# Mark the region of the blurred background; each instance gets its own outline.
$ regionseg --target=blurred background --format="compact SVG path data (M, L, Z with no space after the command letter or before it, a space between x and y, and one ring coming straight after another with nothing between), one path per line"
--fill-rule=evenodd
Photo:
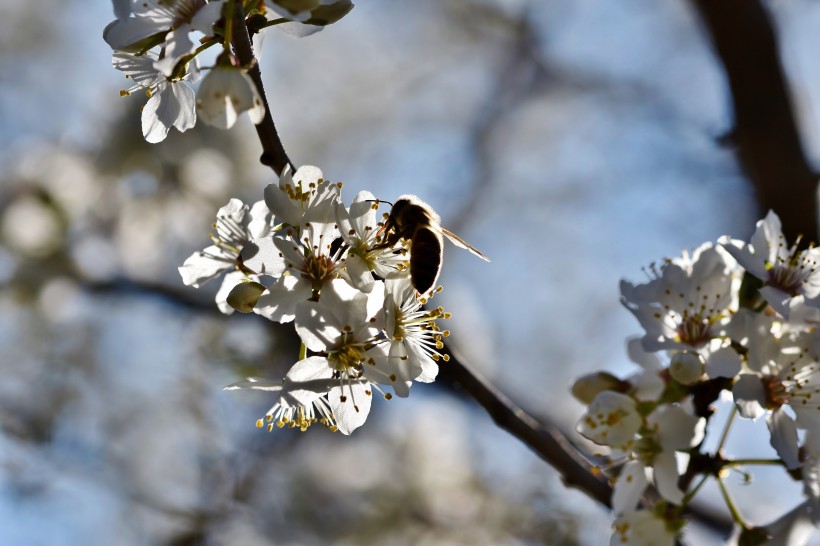
M189 254L206 246L216 210L234 196L252 204L275 178L258 163L259 145L247 118L229 133L202 126L153 146L142 141L139 119L143 96L118 97L128 82L111 67L111 51L100 35L114 14L108 1L42 0L34 10L28 3L0 0L0 470L0 545L120 544L443 545L607 544L610 514L578 491L565 489L555 473L514 438L496 428L480 407L442 385L416 385L409 400L377 401L367 423L349 438L323 430L263 432L253 425L273 402L265 393L223 392L221 387L250 375L277 378L298 358L293 334L256 316L222 316L212 303L218 282L197 291L182 285L177 268ZM320 166L329 179L343 181L346 201L364 188L387 200L405 192L419 195L439 212L444 224L491 257L491 265L448 245L441 302L454 316L449 326L466 362L532 413L571 432L583 409L567 392L577 376L603 367L624 376L635 369L625 356L625 338L641 333L638 324L618 302L618 279L642 280L642 267L725 234L746 238L758 217L758 203L726 136L732 127L731 100L722 68L691 2L564 0L360 0L348 18L302 41L269 28L260 64L272 112L292 161ZM820 62L817 58L820 3L806 0L768 2L810 164L820 155ZM764 524L801 502L800 488L781 472L762 472L747 486L740 475L729 480L745 516ZM747 457L774 457L761 423L738 423L727 449ZM720 537L696 526L689 531L689 544L720 543ZM706 488L701 502L724 511L715 489Z

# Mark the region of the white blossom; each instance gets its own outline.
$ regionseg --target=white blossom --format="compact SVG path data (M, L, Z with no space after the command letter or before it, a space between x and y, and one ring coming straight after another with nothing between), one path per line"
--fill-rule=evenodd
M641 366L642 370L628 377L626 381L630 387L629 394L638 401L657 401L665 390L666 382L662 377L663 367L656 353L648 352L644 350L640 339L636 338L627 339L627 354L633 362Z
M254 311L270 320L284 323L293 320L298 303L319 295L324 287L334 280L340 278L343 249L339 247L334 249L333 242L340 238L338 227L333 223L309 220L315 217L320 219L326 217L327 211L321 210L334 208L334 201L320 201L303 216L304 222L298 231L288 228L279 231L285 235L278 235L264 242L266 251L258 253L258 257L244 263L253 270L275 276L282 273L278 280L257 302ZM302 234L298 239L296 233Z
M590 440L600 445L613 447L621 449L628 449L633 442L635 437L643 422L642 416L638 413L636 403L634 399L624 394L612 391L605 391L598 394L588 407L587 411L577 425L578 432Z
M627 463L615 483L613 498L613 509L617 515L633 510L643 494L648 482L649 476L662 497L668 501L678 505L682 503L684 494L678 487L679 474L675 452L687 450L701 442L705 433L706 420L693 415L691 411L681 406L663 405L647 417L645 427L641 430L640 437L630 444L630 456L635 458Z
M807 430L820 430L820 361L818 357L816 345L818 341L815 335L803 333L782 341L780 350L772 353L770 357L764 360L760 356L749 359L750 365L757 366L739 377L733 388L733 395L741 416L754 419L771 411L778 411L785 405L789 406L795 414L797 426ZM774 423L784 423L783 419L779 418Z
M430 310L423 310L409 277L385 280L384 314L386 339L382 345L387 347L384 353L374 355L375 369L385 374L389 382L384 380L375 382L390 384L398 396L405 397L409 395L409 388L413 380L426 383L433 382L438 372L437 362L441 360L448 361L450 356L440 352L443 347L443 338L449 335L449 331L440 329L436 321L450 316L440 307Z
M215 67L204 77L197 93L196 104L201 119L206 123L221 129L229 129L235 124L240 114L247 112L253 124L260 124L265 115L265 108L261 97L253 81L243 68L231 66L220 65Z
M120 17L107 26L103 34L104 39L114 50L132 53L142 52L147 46L154 45L149 40L156 35L165 33L159 41L164 53L163 57L154 61L154 67L166 76L171 76L176 65L183 56L193 51L196 45L188 35L192 32L197 31L209 36L213 35L213 25L220 19L224 0L151 0L143 0L132 3L130 17ZM119 15L124 15L124 11L120 10Z
M383 379L383 375L372 355L382 351L373 344L383 326L378 315L382 302L375 291L368 294L356 290L342 280L332 280L323 290L319 302L302 302L297 305L294 324L297 332L308 350L316 354L297 363L304 374L315 380L335 380L336 384L328 390L293 392L294 398L305 404L326 393L339 430L345 434L349 434L364 423L370 410L374 379L377 383Z
M138 89L143 89L149 98L142 110L141 118L143 137L150 143L157 143L164 140L172 126L183 132L194 127L196 122L195 93L190 84L184 80L170 80L153 66L156 56L149 52L141 57L128 53L116 52L113 56L113 66L135 82L135 86L121 93L126 96Z
M227 315L234 311L227 303L227 299L232 289L240 283L249 279L256 280L257 276L243 265L240 253L248 246L251 240L270 232L272 228L273 218L265 203L260 201L249 207L238 199L231 199L225 206L219 209L214 227L216 232L211 234L212 245L190 255L179 269L184 284L198 288L207 282L225 273L222 285L216 295L216 302L220 310Z
M640 510L623 514L613 522L613 534L610 541L610 546L674 546L678 533L675 526L670 525L667 521L651 511L645 510Z
M289 164L284 169L277 184L269 184L264 191L264 199L271 211L285 224L299 229L304 221L317 222L327 224L336 222L336 204L339 199L340 185L324 180L322 171L317 167L308 165L300 167L294 174Z
M391 248L382 246L380 236L383 225L377 214L379 203L372 193L364 191L358 194L348 209L340 200L337 205L336 215L340 231L345 244L348 248L345 260L345 278L355 287L366 292L371 290L376 282L372 273L382 278L402 276L409 277L407 251L403 247Z
M726 236L719 239L719 243L730 252L747 272L763 281L764 285L760 290L761 294L772 307L785 318L789 318L791 309L807 300L817 299L820 294L820 271L817 266L820 255L820 249L813 248L801 251L797 248L799 241L789 247L782 232L780 219L772 210L765 218L757 222L755 231L749 244Z
M633 314L647 332L642 339L643 348L648 351L671 350L695 350L703 359L706 373L711 377L735 375L740 369L741 363L739 356L725 345L724 329L733 311L737 309L737 292L739 281L734 261L722 249L706 243L694 251L691 256L685 251L682 257L667 261L659 269L652 267L650 282L637 285L621 280L621 301ZM711 362L713 355L717 360Z
M293 374L279 382L253 378L224 387L224 390L250 389L277 393L277 398L274 404L268 411L263 419L258 419L255 425L259 428L266 427L268 431L272 431L274 427L282 428L286 426L290 428L299 428L302 432L318 422L333 431L337 430L335 418L327 396L320 395L307 404L301 403L292 396L291 392L300 388L301 382Z

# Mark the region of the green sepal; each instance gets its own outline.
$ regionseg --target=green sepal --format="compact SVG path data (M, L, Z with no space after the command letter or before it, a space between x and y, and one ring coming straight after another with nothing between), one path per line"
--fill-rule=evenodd
M353 9L354 5L352 1L348 0L343 0L330 5L323 5L311 10L311 18L304 23L319 26L325 26L337 22L349 13Z

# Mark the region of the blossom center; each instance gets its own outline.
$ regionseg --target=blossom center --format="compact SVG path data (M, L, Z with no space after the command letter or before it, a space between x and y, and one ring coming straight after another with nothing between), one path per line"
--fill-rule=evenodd
M306 258L302 270L306 277L315 281L322 283L332 278L336 267L336 262L328 256L319 254L321 255L311 255Z
M314 183L310 183L308 187L308 191L303 191L301 183L296 185L286 184L284 190L292 201L300 202L304 207L310 201L311 195L316 191L316 186Z
M350 378L358 378L363 374L361 363L366 359L366 355L361 347L354 345L346 345L339 350L329 353L328 360L333 368Z
M800 289L806 282L816 272L816 262L810 261L802 257L796 257L786 261L773 265L769 271L768 285L780 289L792 296L798 295Z
M768 409L776 410L788 402L788 389L785 383L779 377L771 375L766 375L761 378L765 394L765 404Z
M711 322L699 313L694 315L684 316L677 327L676 331L679 342L692 346L697 346L708 342L711 337L710 328Z

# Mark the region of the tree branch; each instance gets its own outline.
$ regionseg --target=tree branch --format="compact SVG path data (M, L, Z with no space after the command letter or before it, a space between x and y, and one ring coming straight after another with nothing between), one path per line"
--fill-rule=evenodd
M738 146L739 160L757 192L760 218L771 208L780 216L787 239L793 242L800 233L814 240L817 235L817 177L805 157L785 75L779 58L776 35L767 10L759 0L692 0L693 5L701 16L717 54L725 69L732 98L735 125L731 134Z
M439 365L439 377L466 393L485 409L496 424L520 440L560 473L566 486L579 489L595 500L610 507L612 490L606 477L600 472L595 472L589 462L583 458L562 432L554 426L542 424L514 403L484 378L469 369L453 351L449 345L446 350L450 355L450 361Z
M287 165L290 165L292 170L296 170L288 157L282 144L272 117L270 109L264 90L259 65L255 58L249 33L245 20L243 5L241 0L235 0L235 7L233 11L233 21L232 44L239 63L244 67L249 67L248 74L256 86L265 108L265 115L262 121L255 126L263 151L260 161L263 165L270 166L279 177Z

